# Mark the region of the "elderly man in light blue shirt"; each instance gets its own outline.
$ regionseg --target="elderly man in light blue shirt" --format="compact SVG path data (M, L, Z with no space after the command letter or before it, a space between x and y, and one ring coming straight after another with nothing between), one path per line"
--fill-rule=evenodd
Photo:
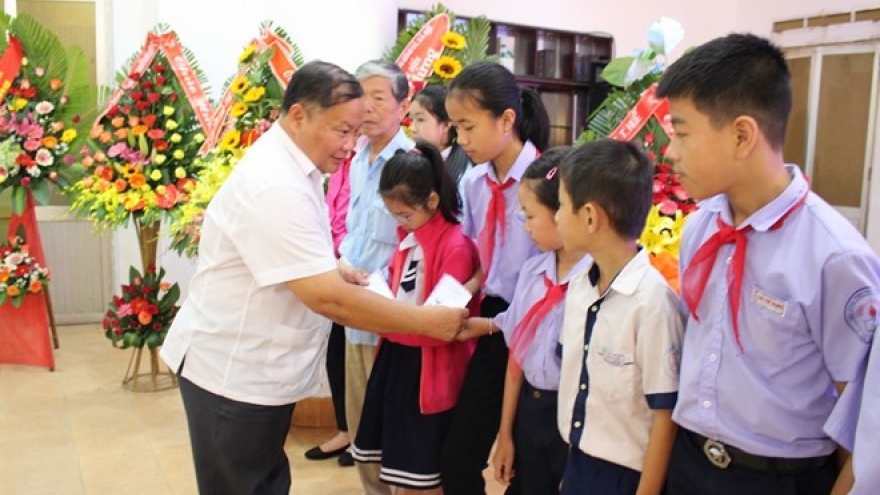
M357 69L355 76L364 88L365 116L360 130L366 138L366 143L358 148L350 169L351 198L346 223L348 233L339 248L342 262L371 273L386 268L397 243L396 222L386 209L378 190L379 178L386 162L399 150L410 150L414 145L401 128L400 123L408 109L409 84L401 69L390 62L377 60L364 63ZM373 363L378 337L374 334L347 327L346 332L346 416L351 439L356 437L368 379ZM368 495L391 495L390 487L379 481L378 464L358 463L359 474Z

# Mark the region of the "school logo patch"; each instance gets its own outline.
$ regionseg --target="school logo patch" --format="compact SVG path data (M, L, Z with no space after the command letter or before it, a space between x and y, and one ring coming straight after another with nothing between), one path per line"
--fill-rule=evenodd
M669 376L677 380L680 374L681 348L680 344L671 344L665 353L665 370Z
M844 309L844 318L847 324L863 342L868 343L872 341L880 316L880 300L871 287L866 286L854 292L848 299Z

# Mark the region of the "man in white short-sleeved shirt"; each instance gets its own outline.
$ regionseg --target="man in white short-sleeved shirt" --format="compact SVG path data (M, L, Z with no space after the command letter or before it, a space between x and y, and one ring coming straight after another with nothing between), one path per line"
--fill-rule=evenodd
M351 150L364 113L361 86L350 74L331 64L316 61L303 66L291 80L284 97L281 118L248 151L207 208L202 232L198 270L191 283L190 295L170 329L161 354L166 363L179 374L181 391L187 416L199 490L203 494L288 494L291 480L289 464L283 448L295 402L319 391L331 320L376 332L390 331L423 334L451 340L463 326L467 311L447 308L420 308L394 302L355 286L366 278L363 273L339 269L334 255L322 186L323 174L335 171Z

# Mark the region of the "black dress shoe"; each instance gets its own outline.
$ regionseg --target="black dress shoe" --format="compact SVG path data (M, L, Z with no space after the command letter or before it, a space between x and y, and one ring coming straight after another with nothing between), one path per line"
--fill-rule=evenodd
M354 466L355 462L350 452L346 451L337 458L338 464L343 467L349 467Z
M349 446L350 445L346 445L338 449L332 451L326 452L320 449L320 446L313 447L313 448L305 452L305 458L311 460L323 460L338 456L344 453Z

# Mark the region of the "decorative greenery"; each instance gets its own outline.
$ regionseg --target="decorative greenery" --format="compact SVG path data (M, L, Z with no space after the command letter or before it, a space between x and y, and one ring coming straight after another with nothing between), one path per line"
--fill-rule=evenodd
M275 50L258 39L247 45L239 57L239 75L227 81L223 93L232 97L228 114L224 116L223 134L216 146L205 156L196 160L199 170L197 182L191 193L190 201L181 208L174 222L170 225L171 247L180 253L193 258L197 255L204 210L244 153L276 120L286 86L272 72L271 61ZM305 62L300 50L285 31L269 22L264 22L260 27L260 33L272 32L284 41L291 48L292 58L297 67L302 66Z
M116 348L142 347L146 345L150 348L161 346L173 320L179 309L177 302L180 296L180 290L177 283L172 285L163 281L165 274L164 268L157 273L154 267L149 267L143 275L135 268L131 266L129 274L129 285L122 285L122 296L113 296L102 324L106 336Z
M463 22L456 22L456 16L453 12L441 4L437 4L409 23L400 33L395 44L384 53L383 59L394 62L417 33L429 20L440 14L449 14L451 30L443 37L444 47L441 57L433 64L434 72L426 79L425 84L448 84L463 68L472 63L481 60L497 60L497 57L488 55L491 23L485 16L479 16Z
M24 210L27 191L31 191L39 204L48 204L51 184L63 189L82 174L81 168L75 166L76 159L74 155L84 133L82 127L94 114L95 92L89 83L89 70L87 58L79 46L65 49L59 38L28 15L23 14L13 19L0 14L0 29L19 40L24 54L20 71L0 104L0 190L12 188L13 211L18 215ZM0 40L0 51L6 50L9 43L4 35Z
M47 285L50 279L50 273L48 269L43 267L30 255L28 246L24 237L25 235L23 226L19 226L15 236L10 237L7 243L0 245L0 306L9 300L14 308L20 307L27 294L40 294Z
M205 139L205 134L181 83L172 70L164 52L160 49L147 68L141 73L132 72L131 68L138 55L133 55L125 69L117 74L117 81L123 93L117 104L111 105L90 132L92 149L82 160L89 174L69 188L69 192L74 199L71 209L79 215L90 218L97 226L110 227L127 225L131 219L140 224L149 224L172 215L175 209L189 200L189 194L194 186L197 169L195 161L200 145ZM206 90L206 80L190 51L183 47L183 52L202 87ZM160 35L171 33L167 25L159 25L153 32Z

